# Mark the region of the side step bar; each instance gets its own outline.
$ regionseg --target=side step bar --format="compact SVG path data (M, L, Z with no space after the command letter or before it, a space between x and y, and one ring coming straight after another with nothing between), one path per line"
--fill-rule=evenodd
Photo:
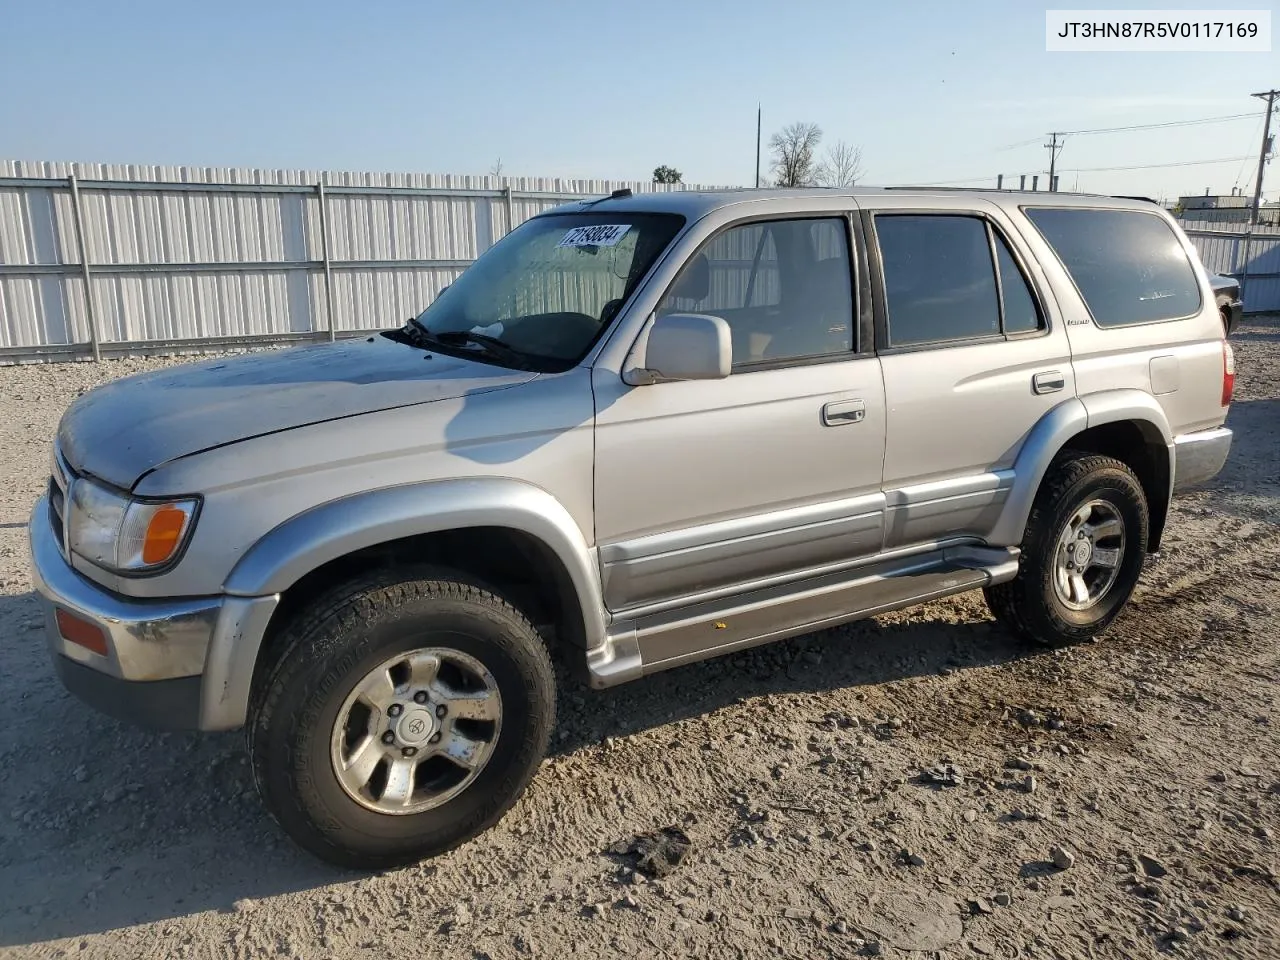
M605 645L587 653L591 686L603 688L681 665L776 640L829 627L1013 579L1019 570L1017 548L957 547L846 570L612 624Z

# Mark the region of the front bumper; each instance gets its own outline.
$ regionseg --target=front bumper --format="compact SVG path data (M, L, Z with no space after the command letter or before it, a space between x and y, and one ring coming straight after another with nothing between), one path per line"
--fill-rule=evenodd
M278 598L207 597L159 600L130 598L111 593L75 571L65 559L53 532L47 498L40 498L34 509L28 528L34 586L44 611L46 637L55 668L68 690L101 711L135 723L165 729L230 729L244 723L253 666L262 637ZM98 627L107 641L105 656L64 638L56 620L59 609Z

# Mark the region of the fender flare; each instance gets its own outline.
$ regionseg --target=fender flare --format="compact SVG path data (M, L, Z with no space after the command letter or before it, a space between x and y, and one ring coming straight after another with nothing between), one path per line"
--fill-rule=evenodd
M504 527L530 535L547 547L562 563L577 596L588 648L603 643L606 628L595 552L563 504L545 490L522 481L499 477L434 481L403 485L357 494L318 505L278 525L260 539L240 558L223 585L227 595L251 597L281 593L321 565L364 548L411 536L470 527Z
M499 477L421 482L362 493L320 504L283 522L259 539L240 559L223 584L233 615L227 629L217 631L207 655L201 702L201 729L229 730L245 723L255 666L272 615L283 592L321 565L363 548L414 535L471 527L506 527L534 537L552 552L563 566L576 596L587 648L602 647L606 641L606 623L595 553L562 503L541 488L519 481Z
M1149 440L1165 446L1169 460L1169 479L1173 476L1173 440L1166 415L1158 403L1150 394L1134 389L1116 389L1069 399L1046 413L1031 429L1014 462L1015 481L1000 518L987 541L994 545L1016 546L1021 543L1034 500L1051 462L1073 437L1089 428L1112 422L1131 421L1137 423ZM1167 498L1162 507L1167 509Z

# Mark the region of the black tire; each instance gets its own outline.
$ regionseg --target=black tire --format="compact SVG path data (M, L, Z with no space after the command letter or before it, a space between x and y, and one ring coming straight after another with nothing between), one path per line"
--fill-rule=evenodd
M286 626L275 649L279 651L255 689L247 731L253 776L264 805L281 827L303 848L333 865L363 870L388 868L435 856L461 844L495 824L526 788L545 752L554 723L555 679L547 648L527 618L511 604L483 586L446 570L383 573L354 581L318 599L313 609ZM389 656L431 645L430 635L441 639L434 645L454 649L481 662L496 682L502 705L501 725L488 760L462 792L433 809L400 815L375 812L357 803L341 786L330 758L330 736L342 705L357 683Z
M1120 612L1134 590L1145 562L1149 523L1148 505L1142 486L1130 467L1113 458L1066 450L1051 463L1032 508L1021 546L1018 575L1014 580L985 588L984 595L994 617L1020 638L1045 646L1064 646L1088 640L1105 630ZM1059 538L1077 511L1093 501L1104 501L1112 506L1124 523L1124 546L1114 583L1086 610L1071 609L1059 596L1053 581Z
M1231 322L1231 313L1228 307L1222 305L1219 310L1224 330L1224 335L1229 337L1232 331Z

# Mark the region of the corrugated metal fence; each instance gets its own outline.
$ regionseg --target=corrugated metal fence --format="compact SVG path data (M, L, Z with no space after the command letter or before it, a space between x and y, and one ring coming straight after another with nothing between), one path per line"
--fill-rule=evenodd
M1204 266L1211 272L1232 276L1241 281L1242 295L1247 313L1280 311L1280 227L1263 225L1253 226L1184 220L1180 224L1197 249Z
M305 341L398 325L421 310L475 258L514 226L556 204L625 187L638 191L673 189L645 182L39 163L0 162L0 362L210 347L229 343Z
M313 340L393 326L421 310L478 255L517 224L552 205L625 187L638 191L673 189L644 182L13 162L0 161L0 363L211 347L232 344ZM1208 269L1242 279L1247 311L1280 310L1280 230L1187 222L1184 226Z

